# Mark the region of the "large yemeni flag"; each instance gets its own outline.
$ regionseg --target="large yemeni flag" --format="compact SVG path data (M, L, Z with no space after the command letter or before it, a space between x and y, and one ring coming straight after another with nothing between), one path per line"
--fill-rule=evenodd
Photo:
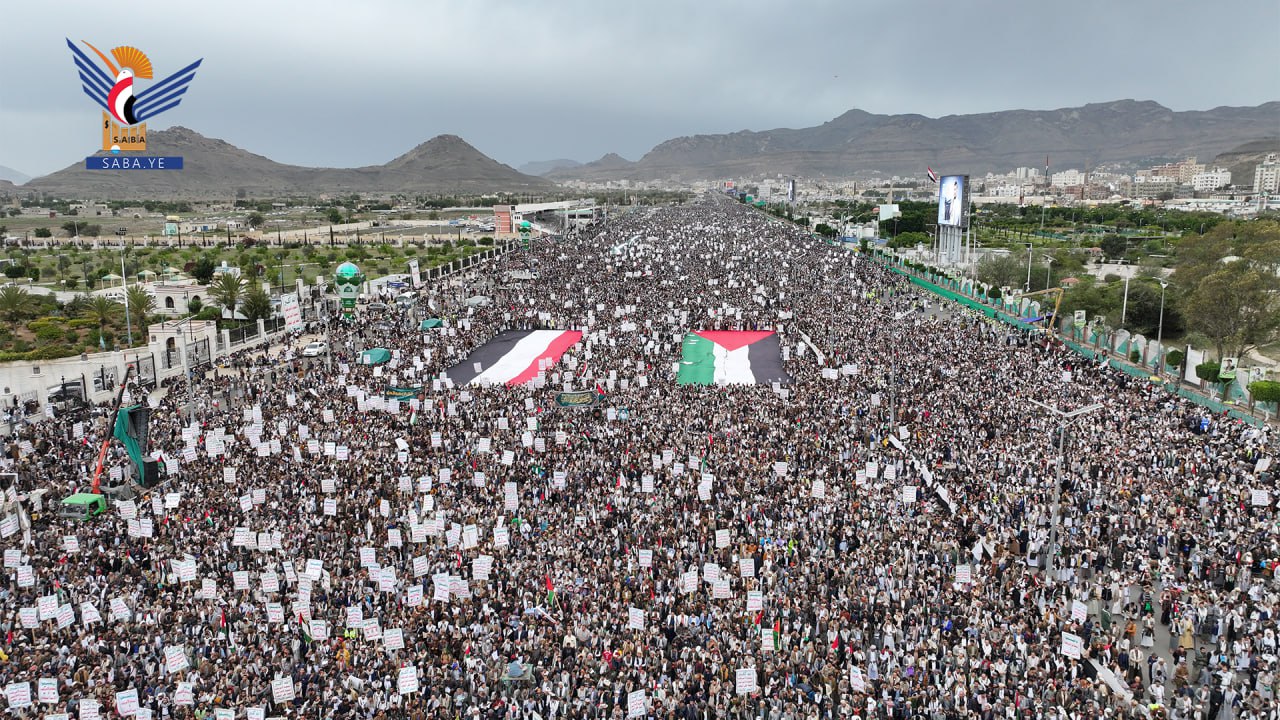
M742 384L763 384L788 381L788 377L782 367L779 340L774 331L704 331L690 332L685 336L682 347L682 359L679 364L677 383L681 385Z
M581 340L583 334L579 331L547 330L532 330L528 331L504 331L469 355L463 362L447 371L447 376L459 386L470 384L481 385L521 385L531 381L539 374L539 360L546 360L545 367L550 367L571 347Z

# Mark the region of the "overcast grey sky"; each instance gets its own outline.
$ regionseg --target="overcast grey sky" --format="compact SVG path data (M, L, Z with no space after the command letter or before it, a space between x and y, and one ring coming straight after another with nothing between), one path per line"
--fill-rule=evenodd
M205 59L182 105L148 122L152 130L179 124L284 163L341 167L381 164L439 133L456 133L490 156L512 165L562 156L586 162L612 151L634 160L663 140L682 135L817 125L855 107L877 113L918 113L932 117L1019 108L1047 109L1129 98L1152 100L1176 110L1259 104L1280 97L1280 64L1276 60L1280 5L1276 0L1080 0L1076 2L873 0L645 0L625 3L606 0L312 0L307 3L229 0L213 3L136 0L124 3L61 0L8 5L0 51L5 80L0 107L0 163L34 176L58 170L97 149L99 112L82 92L64 38L89 41L101 49L134 44L150 56L159 79L197 58Z

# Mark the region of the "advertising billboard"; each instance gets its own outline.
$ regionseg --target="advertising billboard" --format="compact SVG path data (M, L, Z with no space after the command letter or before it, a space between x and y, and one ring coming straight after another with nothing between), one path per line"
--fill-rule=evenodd
M948 175L939 179L939 196L937 224L956 227L967 227L968 221L967 203L968 185L969 176L960 175Z

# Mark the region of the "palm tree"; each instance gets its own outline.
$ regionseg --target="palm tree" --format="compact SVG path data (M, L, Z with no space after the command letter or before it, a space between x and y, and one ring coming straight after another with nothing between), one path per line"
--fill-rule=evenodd
M245 295L241 310L243 315L250 320L267 319L271 312L271 301L269 296L262 286L255 283Z
M123 311L123 306L110 298L103 296L94 296L87 303L83 312L86 317L96 320L101 330L111 323Z
M239 276L231 273L220 273L209 286L210 293L214 300L224 308L234 313L245 290L243 279Z
M127 304L130 312L130 320L141 337L145 336L146 317L155 311L155 298L140 285L135 285L127 288L126 295Z
M0 290L0 313L6 320L17 321L31 313L34 306L34 300L25 288L10 286Z

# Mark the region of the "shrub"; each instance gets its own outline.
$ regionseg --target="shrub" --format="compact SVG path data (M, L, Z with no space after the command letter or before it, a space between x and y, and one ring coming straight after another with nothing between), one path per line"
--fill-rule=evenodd
M1274 381L1261 380L1248 384L1248 391L1255 402L1269 402L1271 403L1280 402L1280 382Z
M1215 361L1209 361L1198 364L1194 370L1199 379L1212 383L1219 383L1220 363Z
M1174 349L1165 354L1165 361L1166 365L1172 368L1180 367L1185 358L1185 353L1181 350Z
M35 333L37 339L43 343L55 343L61 340L64 334L64 331L59 325L47 324L40 327Z
M1130 362L1135 363L1139 363L1141 359L1141 353L1135 349L1130 352L1129 358Z

